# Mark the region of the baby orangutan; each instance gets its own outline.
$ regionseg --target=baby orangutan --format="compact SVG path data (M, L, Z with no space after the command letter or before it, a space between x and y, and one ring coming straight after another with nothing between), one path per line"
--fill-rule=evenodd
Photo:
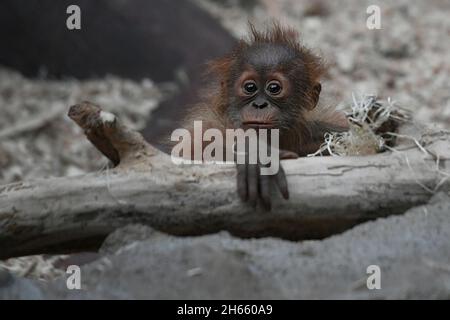
M204 94L203 102L193 107L185 121L185 128L192 131L193 121L202 121L203 130L214 128L223 132L227 129L279 129L279 159L295 158L315 152L323 142L324 134L329 131L343 131L347 129L347 120L343 114L333 109L321 107L318 103L321 90L320 78L324 74L325 69L320 59L298 42L298 35L295 31L274 25L269 31L259 32L251 25L251 41L241 40L234 50L228 55L210 63L209 70L211 85ZM242 200L250 202L254 207L259 201L267 211L271 209L271 192L276 185L286 200L289 196L285 173L281 166L275 175L261 175L261 164L237 164L237 185L238 193Z

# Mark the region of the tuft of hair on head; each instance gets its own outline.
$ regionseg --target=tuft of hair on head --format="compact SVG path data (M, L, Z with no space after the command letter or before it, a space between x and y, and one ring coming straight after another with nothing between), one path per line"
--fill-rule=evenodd
M249 45L257 43L276 43L288 46L297 51L301 51L302 47L299 42L300 35L296 30L290 27L283 26L278 22L273 22L271 27L264 29L266 30L258 31L255 26L255 25L250 22L248 22L249 29L250 33L250 41Z
M270 27L260 31L249 21L250 39L241 44L236 50L238 51L244 48L255 44L264 43L277 44L289 47L296 52L296 53L308 70L312 81L318 81L326 71L326 64L322 58L315 54L308 48L301 44L300 39L300 33L291 27L285 26L278 22L273 22Z
M318 82L325 72L327 68L325 63L322 58L315 54L309 49L301 44L299 33L291 27L283 26L278 22L273 22L270 27L260 31L250 22L248 23L250 36L246 39L241 39L231 53L221 58L209 62L207 66L207 75L216 75L222 80L226 80L231 66L237 57L246 49L253 45L266 43L283 45L288 47L295 51L298 58L302 61L302 65L306 67L311 81Z

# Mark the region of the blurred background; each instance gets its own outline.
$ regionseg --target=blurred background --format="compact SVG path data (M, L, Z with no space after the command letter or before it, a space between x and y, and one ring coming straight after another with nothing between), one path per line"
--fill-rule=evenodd
M330 67L322 85L323 98L336 105L348 102L353 94L373 93L383 98L391 97L402 106L412 110L416 119L446 128L450 128L450 2L446 0L385 1L361 0L326 1L322 0L192 0L188 1L124 0L1 0L0 5L0 37L2 45L0 52L0 184L51 176L76 175L105 168L107 161L88 142L79 128L66 117L69 106L84 100L89 100L116 114L128 125L140 130L151 143L158 146L176 127L188 107L197 100L196 92L203 87L202 72L207 61L227 53L240 37L246 37L249 21L262 28L277 20L298 30L303 43L324 57ZM74 3L81 8L81 30L68 30L66 8ZM366 8L377 4L381 10L381 30L368 30Z

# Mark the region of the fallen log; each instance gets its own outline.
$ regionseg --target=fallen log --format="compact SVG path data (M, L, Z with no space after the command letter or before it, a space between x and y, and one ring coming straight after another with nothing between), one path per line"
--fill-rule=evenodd
M0 186L0 259L40 253L63 253L96 249L107 235L118 228L130 224L144 224L174 235L200 235L225 230L242 237L261 237L272 236L295 240L323 238L343 231L361 222L404 212L410 208L427 202L436 190L450 192L450 173L443 171L450 166L450 131L425 128L415 131L417 139L404 139L399 135L397 150L371 156L349 157L317 157L283 161L291 194L288 201L274 194L273 210L269 212L249 207L238 199L235 182L235 170L233 165L174 165L170 157L146 143L140 134L123 126L116 117L89 103L72 106L69 115L85 132L88 139L117 166L113 169L77 177L52 178Z

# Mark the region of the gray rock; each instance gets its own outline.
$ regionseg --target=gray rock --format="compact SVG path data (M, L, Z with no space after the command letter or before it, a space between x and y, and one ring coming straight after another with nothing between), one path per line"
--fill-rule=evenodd
M43 295L42 291L34 281L26 279L17 278L13 276L8 272L6 270L0 269L0 300L34 300L43 299L44 295Z
M237 239L225 233L207 236L182 238L169 236L153 237L149 240L133 242L117 252L82 268L82 291L68 291L62 283L54 283L47 296L60 298L165 299L219 299L238 298L257 299L266 298L281 299L285 298L298 299L308 298L349 299L408 299L413 298L436 299L450 299L450 196L438 193L427 206L417 207L400 216L391 217L363 224L345 233L320 241L291 242L277 239ZM366 281L369 276L366 272L369 265L378 265L381 270L381 290L367 290Z
M137 243L120 252L114 256L105 257L102 261L82 269L82 291L69 291L61 285L57 291L52 294L56 297L63 297L71 299L208 299L243 299L250 296L256 299L270 298L276 295L281 298L285 298L280 287L269 279L265 280L247 261L248 252L232 249L227 249L219 244L225 239L232 240L228 236L220 235L188 239L169 237Z
M117 231L106 240L103 250L107 254L97 261L81 267L81 290L67 290L65 277L46 284L13 277L5 271L0 271L0 299L38 299L47 298L72 299L269 299L450 299L450 196L442 193L436 195L429 204L412 209L403 215L380 219L360 225L342 234L320 241L291 242L272 238L242 240L225 233L199 237L175 237L162 234L146 227L130 226ZM371 265L378 265L381 271L381 290L368 290L366 283L368 276L367 267Z
M157 231L148 226L138 224L134 225L131 225L118 229L107 237L103 243L102 247L100 249L100 253L105 254L112 254L120 249L132 244L137 241L147 240L151 238L163 237L166 236L165 234Z

